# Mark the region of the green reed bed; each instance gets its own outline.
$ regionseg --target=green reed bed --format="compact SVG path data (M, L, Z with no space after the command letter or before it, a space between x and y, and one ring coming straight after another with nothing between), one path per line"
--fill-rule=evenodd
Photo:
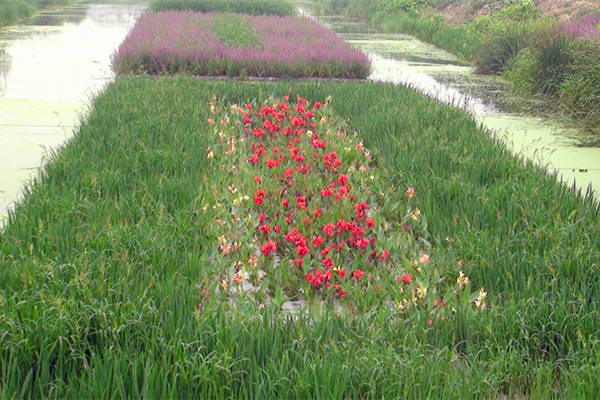
M92 113L73 140L50 161L0 236L0 397L309 397L490 398L494 397L569 398L593 397L598 390L600 317L597 302L600 285L598 236L600 229L594 200L575 195L531 164L517 159L484 132L463 112L438 104L404 88L372 83L208 82L182 77L156 79L121 77L95 101ZM444 322L431 317L431 303L400 316L386 303L363 314L339 308L335 295L307 315L295 319L278 310L282 300L274 290L262 309L249 302L233 302L216 280L232 278L221 274L216 254L222 227L211 211L215 196L229 192L227 172L217 164L220 123L221 112L235 121L240 112L223 105L259 104L272 97L280 99L286 95L330 102L331 111L343 118L334 124L357 132L371 153L382 191L401 205L394 213L392 200L382 208L389 223L400 222L406 210L404 187L415 187L415 204L426 218L431 259L450 289L460 269L469 277L474 296L481 286L488 291L487 307L482 311L471 302L457 303ZM388 190L391 181L399 191Z
M287 1L283 0L186 0L155 0L150 5L150 9L154 11L161 11L174 10L179 11L214 12L231 12L255 15L277 15L281 16L294 15L295 11L293 5Z

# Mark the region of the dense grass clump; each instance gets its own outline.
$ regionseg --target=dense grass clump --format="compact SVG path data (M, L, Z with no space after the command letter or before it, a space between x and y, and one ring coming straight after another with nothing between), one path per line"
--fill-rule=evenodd
M214 12L231 12L255 15L277 15L281 16L294 15L295 11L293 5L289 2L285 0L155 0L150 4L150 9L154 11L159 11L174 10L179 11Z
M0 0L0 27L14 24L21 20L30 16L40 9L55 5L63 5L72 1L70 0Z
M600 315L597 298L600 292L600 225L595 201L572 192L536 166L517 158L477 126L464 112L439 104L405 88L373 83L210 82L181 77L159 79L120 77L94 103L94 109L76 137L52 159L13 213L0 239L0 397L253 397L496 398L500 397L559 398L593 397L600 389L597 378L600 367ZM227 175L220 165L212 165L209 151L221 126L210 108L216 104L260 104L261 99L301 96L330 101L330 106L361 136L385 182L416 189L418 207L427 218L433 259L458 259L471 287L488 289L488 308L474 312L472 304L455 307L446 321L434 320L425 312L408 313L404 318L393 318L387 306L365 314L342 313L336 317L335 301L323 303L322 312L296 318L285 317L274 302L261 309L242 303L231 303L211 290L216 287L214 256L222 223L202 209L212 207L208 199L233 188L213 182Z

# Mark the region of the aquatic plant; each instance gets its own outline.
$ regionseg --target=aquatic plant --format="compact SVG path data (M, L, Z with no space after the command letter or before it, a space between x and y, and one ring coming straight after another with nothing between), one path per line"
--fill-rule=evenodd
M5 231L0 234L0 388L1 398L27 397L92 398L127 397L168 398L422 398L499 398L517 394L530 398L593 398L598 389L600 318L596 297L599 292L600 224L595 201L576 194L532 164L521 161L479 128L467 113L440 104L406 88L370 82L217 82L178 76L157 78L122 76L108 86L75 137L49 162L10 216ZM236 151L247 160L252 154L251 133L259 122L264 98L295 99L299 95L324 102L331 94L330 110L342 120L326 120L360 141L372 153L371 171L355 171L349 182L357 187L379 182L367 204L380 206L373 218L377 226L402 222L407 206L421 210L420 223L427 223L430 261L424 266L437 268L447 287L469 280L472 301L454 308L436 305L436 296L399 319L388 305L363 314L344 307L337 311L335 293L323 296L321 313L285 315L280 309L287 297L275 278L269 289L270 299L263 308L223 299L215 290L224 279L236 288L234 261L224 270L218 236L228 234L227 223L236 221L234 201L217 206L212 200L223 193L246 196L257 228L257 207L277 207L269 188L283 183L261 172L274 154L262 155L260 171L243 185L228 188L240 170L224 168L230 139L219 140L219 131L228 136L237 125L240 105L252 104L252 128ZM489 291L486 312L475 308L480 286ZM265 202L255 205L256 175L261 175ZM263 229L256 231L258 247L268 244ZM374 245L389 249L382 231ZM354 295L369 302L372 288ZM257 261L275 262L259 252ZM406 188L413 187L416 193L410 201ZM440 311L453 315L442 322ZM367 272L356 284L368 283ZM345 162L345 148L337 155Z
M571 21L565 22L562 26L563 31L567 34L580 39L600 40L600 13L594 13L581 16Z
M12 214L0 241L0 397L287 398L423 398L499 398L517 394L530 398L593 398L598 391L600 315L595 297L600 290L597 267L600 256L600 225L595 201L574 193L531 163L524 163L480 129L467 113L439 104L403 87L369 82L214 82L185 77L123 77L119 77L99 96L77 135L51 159ZM407 206L421 210L420 223L427 223L430 261L424 266L436 268L449 287L469 279L472 301L451 309L434 296L399 319L394 309L385 305L363 314L346 307L336 308L344 300L308 287L323 306L308 315L282 313L285 291L275 278L262 309L215 292L223 280L236 288L234 262L224 270L218 236L228 234L227 223L236 221L234 201L217 205L212 200L222 194L248 196L249 208L276 207L268 188L282 183L260 171L246 184L229 188L239 169L224 168L230 139L220 142L219 131L228 136L237 125L240 105L252 104L252 132L261 118L263 99L297 99L298 94L325 103L341 120L326 120L360 141L372 153L371 171L354 171L351 185L379 183L367 201L376 213L376 227L401 222ZM481 286L489 292L485 313L475 308ZM246 142L236 143L238 155L248 159L252 150L249 135ZM265 194L262 206L254 204L259 173ZM352 297L372 301L373 287ZM258 247L268 244L263 229L256 231ZM378 232L376 245L387 249L384 232ZM276 261L261 252L255 256L260 263ZM266 159L273 159L272 153L263 156L260 168L269 171ZM407 187L414 187L415 195L409 201ZM368 283L367 272L355 284ZM345 162L345 148L337 155Z
M188 0L154 0L150 5L150 9L154 11L167 11L167 10L207 12L231 12L258 15L294 15L294 8L292 4L285 0Z
M288 298L316 303L321 308L320 299L335 303L337 310L343 308L362 313L381 307L390 307L395 318L405 318L407 313L428 311L437 300L434 313L438 321L446 321L452 318L449 308L473 301L465 284L456 284L457 275L443 276L449 261L430 256L432 249L426 228L426 218L415 204L418 197L413 187L398 189L392 184L389 193L380 192L385 180L358 133L349 132L343 120L330 110L331 98L314 101L298 96L295 102L285 95L281 100L272 99L240 105L211 101L211 116L207 121L215 130L206 152L212 166L228 172L223 180L211 179L203 211L214 217L217 242L213 266L221 295L237 303L249 299L264 305L275 291ZM386 217L393 210L400 212L394 219ZM485 309L482 297L475 307ZM239 117L231 117L234 110Z
M365 54L341 39L333 32L306 17L250 16L240 16L171 11L144 14L113 56L113 68L118 74L131 73L147 73L152 74L187 73L197 75L242 75L264 77L310 77L365 78L370 73L370 61ZM229 25L238 32L224 32L213 22L216 17L222 25L228 18L237 21ZM244 38L249 37L249 30L256 39L249 47ZM236 36L242 41L236 43ZM246 23L239 23L240 19Z

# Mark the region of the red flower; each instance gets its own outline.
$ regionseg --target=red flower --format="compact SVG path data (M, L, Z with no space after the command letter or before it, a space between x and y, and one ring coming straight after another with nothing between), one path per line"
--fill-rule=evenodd
M306 201L306 196L297 196L296 200L297 204L297 209L307 210Z
M340 278L342 278L346 275L347 271L348 270L342 269L338 269L337 272Z
M266 224L258 226L258 231L261 231L264 232L267 236L270 232L270 226Z
M314 236L312 239L313 248L315 248L315 249L321 245L323 243L322 236L318 235L320 236Z
M262 204L264 200L265 193L262 189L258 189L255 193L254 198L255 203L258 205L262 205Z
M354 273L353 271L353 276L358 280L360 280L364 274L364 271L360 270L362 269L357 269Z
M274 253L276 252L276 246L274 241L273 240L269 240L260 248L261 252L266 256L268 256L271 252Z
M261 183L261 176L259 175L255 175L254 177L254 181L257 183Z
M368 217L365 220L366 225L369 227L373 227L374 225L374 220L372 218Z
M384 260L388 258L390 253L389 250L386 249L385 248L380 256L382 260L383 258Z

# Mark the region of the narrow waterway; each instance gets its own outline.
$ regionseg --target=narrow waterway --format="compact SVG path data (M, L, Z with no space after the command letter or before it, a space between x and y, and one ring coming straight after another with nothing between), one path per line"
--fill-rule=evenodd
M18 200L23 187L34 175L53 150L66 142L73 134L86 114L91 100L114 76L110 68L110 57L146 7L146 1L107 0L103 1L81 2L61 9L41 13L22 25L6 28L0 31L0 226L5 218L10 207Z
M512 109L509 85L499 77L475 74L472 67L459 61L454 55L404 34L385 34L377 33L365 23L338 16L319 16L314 18L370 55L374 69L369 79L407 85L443 102L461 107L471 112L476 120L503 140L513 151L537 162L548 169L549 173L556 172L569 186L573 185L585 192L591 190L596 197L600 199L600 148L579 147L577 138L585 134L574 129L565 127L549 118L523 114ZM301 2L300 13L310 16L311 2Z

